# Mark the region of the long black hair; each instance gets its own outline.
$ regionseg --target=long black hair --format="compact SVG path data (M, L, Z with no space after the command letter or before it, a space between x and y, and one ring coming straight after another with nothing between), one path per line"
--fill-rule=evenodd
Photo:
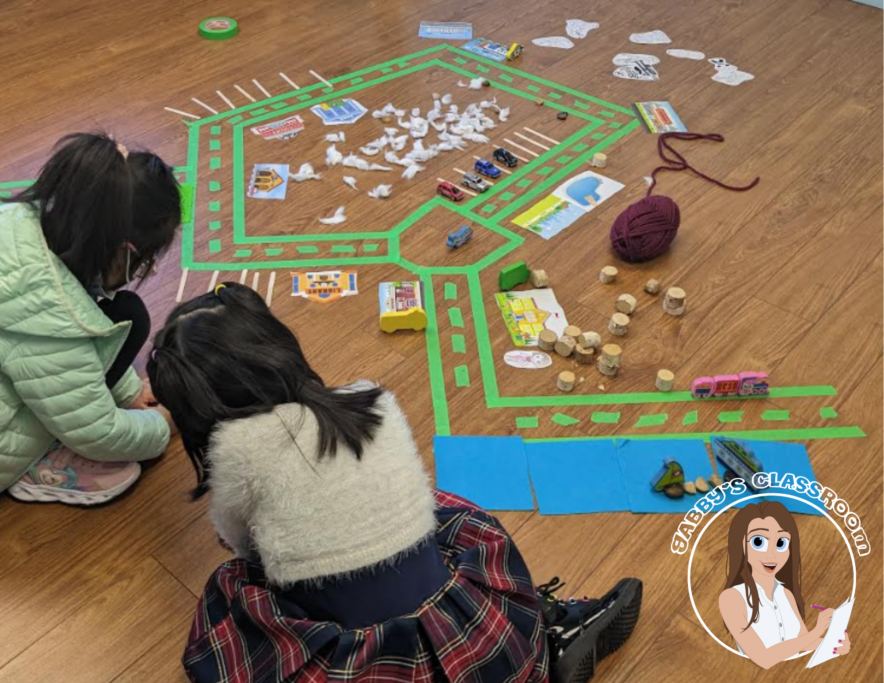
M198 484L193 497L198 498L210 489L206 454L213 429L221 422L272 412L277 405L297 403L312 411L318 423L320 437L317 455L333 457L342 442L360 459L366 443L372 440L383 419L375 406L382 391L379 387L358 390L328 388L308 363L293 332L272 314L261 296L248 287L228 282L218 286L215 290L176 307L156 337L147 365L147 371L156 399L169 410L181 433L184 446L196 471Z
M128 153L104 133L75 133L61 138L48 162L42 168L35 183L5 201L29 203L39 212L42 230L48 245L85 288L106 276L121 248L129 244L134 249L130 261L129 277L146 277L152 270L156 260L173 243L175 231L181 221L181 203L179 186L172 169L154 154L147 152Z

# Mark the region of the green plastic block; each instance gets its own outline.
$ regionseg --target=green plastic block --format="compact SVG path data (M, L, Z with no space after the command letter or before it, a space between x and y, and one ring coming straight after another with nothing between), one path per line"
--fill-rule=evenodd
M527 282L530 278L530 271L524 261L519 261L500 270L498 282L500 291L508 291L521 284Z
M180 185L181 217L182 224L190 224L193 220L193 209L195 186L190 183L184 183Z

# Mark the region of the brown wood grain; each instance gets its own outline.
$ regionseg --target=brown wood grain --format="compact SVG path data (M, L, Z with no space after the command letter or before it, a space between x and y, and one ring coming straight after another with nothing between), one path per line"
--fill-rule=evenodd
M486 410L465 276L447 278L457 284L465 329L452 329L437 292L443 362L468 366L472 384L459 389L448 371L446 385L453 433L550 437L630 434L640 414L669 412L666 432L719 431L718 410L744 410L743 429L772 427L760 418L765 409L790 409L790 428L859 424L867 438L810 442L807 447L818 479L843 495L861 516L873 553L858 560L857 604L850 627L853 652L841 660L808 672L796 661L765 671L723 650L702 629L687 594L687 557L673 555L668 545L679 521L675 516L614 514L554 517L514 512L501 514L539 583L559 574L574 595L601 595L622 576L639 576L646 586L643 616L631 641L601 666L597 681L699 681L721 676L748 681L882 680L882 230L882 19L879 11L845 0L698 2L535 0L463 4L412 0L362 3L334 0L282 3L60 0L50 3L7 0L0 15L0 182L32 178L61 134L105 128L133 149L152 148L176 166L186 162L187 129L164 105L203 115L193 96L223 111L216 89L243 106L237 83L258 98L255 77L274 95L288 91L280 70L300 85L312 84L311 68L328 79L432 46L416 37L419 20L472 21L477 34L526 44L519 68L621 105L640 100L669 99L691 131L724 134L726 142L678 145L695 167L730 184L762 179L749 193L729 193L688 174L663 174L656 193L674 197L683 213L679 234L670 252L647 264L623 265L611 251L607 234L616 215L647 192L643 179L659 163L655 137L640 130L609 147L607 174L627 186L590 216L548 242L526 233L524 244L480 277L500 393L505 396L556 395L555 376L567 368L583 379L574 393L648 392L662 366L676 372L675 390L685 390L695 375L767 369L775 386L833 384L838 396L703 405L697 425L680 424L693 404ZM197 597L210 573L229 554L218 545L203 502L190 502L193 474L178 440L125 498L96 511L0 501L0 682L166 683L185 680L179 661ZM272 309L298 336L312 364L333 385L368 376L397 394L429 468L435 427L424 334L385 334L377 328L377 283L411 277L403 268L373 264L358 267L360 295L322 306L290 296L290 269L277 269ZM362 190L392 180L394 195L380 203L343 186L344 169L322 169L325 129L306 112L308 131L285 147L246 136L245 163L312 163L326 176L323 182L300 184L286 201L247 204L250 235L387 230L432 196L435 181L469 165L475 151L435 160L411 183L392 173L351 172ZM571 323L609 338L606 326L619 293L636 295L638 307L623 346L623 372L613 379L559 357L548 370L517 371L501 362L510 340L495 305L497 267L521 259L546 271ZM808 601L841 601L850 572L830 521L800 516ZM444 212L432 212L402 237L403 255L417 263L457 265L500 246L503 237L479 230L467 249L449 252L443 240L460 222ZM706 532L693 563L691 584L699 612L715 634L725 637L715 604L722 585L727 512ZM454 74L431 68L358 95L366 106L428 107L433 92L452 92L461 105L486 96L457 89ZM528 126L560 140L577 128L576 120L558 121L552 111L498 92L512 110L511 121L492 132L494 142ZM157 328L172 308L181 277L177 244L142 291ZM733 89L712 81L713 65L666 57L666 46L702 50L754 74L756 79ZM660 55L660 82L640 83L613 78L611 58L620 51ZM568 16L602 24L571 51L531 46L531 37L561 34ZM642 287L650 276L687 291L688 313L672 319ZM209 42L196 36L199 20L224 13L238 18L242 33L230 42ZM659 28L674 38L671 46L633 45L628 34ZM375 123L347 127L346 152L380 133ZM206 293L213 272L189 272L185 297ZM341 226L321 226L315 219L346 203L350 220ZM621 411L617 426L591 423L592 410ZM621 270L615 285L598 283L598 270L613 263ZM538 415L538 429L516 430L516 416ZM450 334L464 334L467 356L452 353ZM582 420L570 428L550 421L557 411ZM270 270L260 270L258 290L266 296ZM823 405L837 408L838 420L821 420ZM238 282L240 270L218 278Z

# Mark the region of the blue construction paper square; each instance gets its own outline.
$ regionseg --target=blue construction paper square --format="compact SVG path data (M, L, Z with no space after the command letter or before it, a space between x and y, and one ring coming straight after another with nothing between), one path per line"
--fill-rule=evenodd
M698 499L699 495L686 495L680 499L670 499L661 492L654 491L650 481L663 465L665 456L673 458L682 466L686 480L692 481L701 476L707 479L712 472L711 460L703 440L650 440L616 439L616 450L625 490L628 496L630 509L636 513L676 513L682 515L690 511Z
M434 445L437 488L459 495L488 510L534 510L534 503L529 476L527 459L521 437L494 437L434 436Z
M622 484L621 472L613 442L608 440L578 441L563 440L554 442L538 442L525 444L531 479L541 515L552 515L629 511L629 501Z
M788 474L805 477L810 482L815 481L815 476L804 444L769 441L743 441L760 460L766 473L776 473L781 476ZM772 493L789 495L802 499L798 500L777 495L772 495L746 500L734 507L741 508L748 504L756 504L766 500L780 502L792 513L796 513L822 516L821 512L801 501L808 501L823 509L824 504L817 498L786 488L773 487L768 490ZM755 494L748 487L746 492L738 498L729 493L727 504L735 499L742 499ZM722 464L717 462L719 470L723 469Z

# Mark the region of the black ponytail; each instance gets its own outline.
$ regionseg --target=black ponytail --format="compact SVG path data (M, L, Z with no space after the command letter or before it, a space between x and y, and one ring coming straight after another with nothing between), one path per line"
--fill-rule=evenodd
M170 315L165 326L157 335L147 365L147 370L156 399L169 410L181 433L185 448L195 468L198 483L193 497L199 497L209 490L209 467L206 456L212 432L220 422L271 412L278 405L298 403L313 412L319 428L318 457L334 457L340 445L346 446L359 460L383 420L376 406L382 391L379 387L339 389L328 387L308 363L294 334L270 312L262 298L249 287L227 282L211 292L178 306Z
M136 272L147 273L157 257L173 242L175 230L180 223L180 191L171 169L152 153L138 152L130 155L106 134L75 133L64 137L57 144L53 155L41 170L35 183L16 195L3 201L29 203L38 211L43 232L48 245L82 285L87 287L106 275L121 247L130 242L136 251L131 263L130 276Z

